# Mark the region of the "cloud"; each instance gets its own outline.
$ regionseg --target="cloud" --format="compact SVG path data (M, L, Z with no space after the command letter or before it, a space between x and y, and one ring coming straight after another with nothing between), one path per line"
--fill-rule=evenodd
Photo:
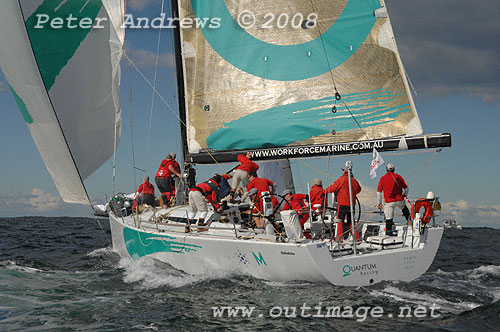
M156 53L150 51L138 49L134 49L130 47L126 47L126 52L130 59L138 66L150 66L154 67L156 63ZM158 59L158 68L175 68L175 60L173 54L167 53L160 53Z
M145 9L152 5L154 3L159 1L157 0L128 0L127 5L130 8L134 10L140 11Z
M485 227L500 228L500 205L495 205L475 204L463 199L461 199L455 202L442 202L442 210L437 213L436 223L440 224L445 219L455 219L461 226L476 227ZM372 212L366 219L373 220L380 218L373 212L379 211L373 207L378 203L376 193L376 189L366 186L361 183L362 191L358 196L358 197L362 206L363 215Z
M442 210L440 213L440 219L454 219L463 226L483 226L487 227L500 228L500 205L488 205L474 204L462 199L455 202L446 202L442 203Z
M444 1L424 0L411 2L405 1L386 0L387 5L401 55L407 71L417 91L432 96L445 96L455 94L467 94L478 97L487 102L500 102L500 56L500 45L497 40L500 29L500 21L497 17L500 10L500 1L480 0L473 1L465 0Z
M71 204L63 202L58 195L54 195L46 192L38 188L34 188L30 193L20 193L5 195L0 195L0 216L4 217L27 216L70 216L79 217L83 216L88 217L92 215L93 212L89 205L75 204Z
M62 205L63 201L57 196L44 192L38 188L33 188L32 192L28 194L21 194L21 193L10 195L4 195L0 196L0 210L9 211L7 210L17 211L20 213L43 213L56 210Z

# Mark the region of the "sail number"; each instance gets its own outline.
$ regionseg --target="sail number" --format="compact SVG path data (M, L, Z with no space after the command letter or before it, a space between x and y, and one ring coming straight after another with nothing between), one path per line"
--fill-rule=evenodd
M238 23L242 28L247 29L255 27L262 29L269 29L276 28L283 29L289 27L296 29L302 28L303 29L308 29L316 27L319 15L315 13L308 14L306 18L302 13L289 14L285 13L278 14L270 13L263 14L259 17L250 11L247 10L242 12L238 15ZM258 21L263 23L258 24Z

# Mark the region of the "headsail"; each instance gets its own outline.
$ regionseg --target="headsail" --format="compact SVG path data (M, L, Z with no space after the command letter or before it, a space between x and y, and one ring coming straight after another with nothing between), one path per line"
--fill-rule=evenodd
M229 161L240 150L267 151L280 150L272 156L257 155L257 159L274 159L333 153L336 144L367 142L367 152L372 152L374 141L392 137L421 135L423 131L407 83L383 0L289 0L283 1L265 0L255 3L232 0L179 0L180 19L194 22L193 27L182 29L179 34L182 41L183 78L185 109L187 159L196 162L211 162L213 156L219 161ZM448 145L448 136L434 144ZM365 152L361 148L354 153Z
M124 15L124 0L2 0L0 4L0 66L48 170L52 177L63 200L72 203L90 203L82 181L109 159L120 136L121 122L121 109L119 92L120 74L120 61L125 31L121 27ZM51 28L51 22L57 23Z

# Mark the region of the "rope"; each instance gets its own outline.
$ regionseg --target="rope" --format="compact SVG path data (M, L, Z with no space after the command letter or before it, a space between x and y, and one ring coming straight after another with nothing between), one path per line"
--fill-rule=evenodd
M410 184L417 180L430 166L436 159L439 154L441 151L441 149L438 149L435 155L424 162L420 167L426 164L427 162L427 164L420 173L416 175L416 177L412 179L409 183ZM417 171L419 167L418 168L411 172L408 176L409 176Z
M137 234L140 241L143 246L146 247L151 246L149 245L153 244L154 240L150 240L152 241L147 245L142 241L140 234L142 232L138 231Z
M130 123L131 141L132 157L133 171L134 185L134 189L137 188L136 179L136 171L135 156L135 152L133 134L133 124L132 115L133 111L132 106L132 88L130 68L127 72L128 74L129 95L128 97L129 105L129 115Z
M323 50L325 54L325 56L329 70L332 82L336 92L337 90L337 89L334 77L333 72L329 59L325 44L323 37L323 31L322 33L318 20L316 23L316 26L319 32L319 37L322 43ZM318 12L316 11L312 0L311 1L311 6L313 14Z
M99 225L104 237L105 237L107 241L109 246L112 246L112 243L108 236L107 237L106 233L103 228L101 223L100 222L98 217L96 216L95 215L95 219Z
M345 102L344 101L344 105L355 122L361 130L367 139L369 139L367 134L353 114Z
M322 171L307 163L301 160L299 160L301 163L318 172L332 179L336 178L332 176L331 175Z
M149 152L151 133L153 113L154 105L155 93L157 78L159 58L160 45L161 41L161 36L162 28L161 26L158 32L158 40L156 52L155 66L153 84L153 88L151 102L150 119L149 124L147 144L146 151L146 161L149 161ZM162 0L161 7L161 15L165 14L164 13L164 0Z
M141 71L135 64L128 56L125 52L124 56L131 64L141 76L144 80L153 90L158 96L165 104L176 118L185 126L187 127L187 125L179 116L170 105L157 90L145 76ZM219 168L223 171L225 170L222 166L208 150L204 147L201 148L210 156L210 157Z

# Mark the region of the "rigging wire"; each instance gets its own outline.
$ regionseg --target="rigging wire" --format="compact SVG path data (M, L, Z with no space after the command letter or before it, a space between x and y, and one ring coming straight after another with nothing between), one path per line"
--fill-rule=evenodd
M179 116L170 105L158 91L145 76L137 66L128 56L125 52L123 56L127 59L140 75L144 80L153 90L164 103L173 114L181 123L182 124L187 127L186 123ZM208 150L204 147L201 148L211 157L211 158L218 167L223 171L225 170L222 166Z
M319 37L321 41L327 63L329 70L332 82L336 92L338 92L337 89L332 69L330 61L328 55L323 37L323 32L320 27L318 22L316 22L316 26L319 32ZM312 10L313 14L318 12L316 11L312 0L310 0Z
M100 228L104 237L107 241L109 246L112 246L112 243L110 239L107 235L98 217L96 216L94 216L95 219L99 225Z
M158 33L158 37L156 53L155 66L153 82L153 88L151 100L150 120L149 122L148 135L146 151L146 162L150 161L149 160L149 153L151 134L152 122L154 106L155 94L156 85L157 81L157 77L159 58L159 53L160 49L161 39L162 26L160 26ZM161 7L161 14L160 14L163 18L164 12L164 0L162 0Z
M424 162L424 166L426 162L427 164L420 173L415 176L409 183L410 184L417 180L430 166L436 159L439 154L441 151L441 149L438 149L433 157ZM409 174L413 174L418 168L411 173Z
M409 82L409 84L415 95L418 96L418 94L411 80L409 75L404 67L403 66L403 70L408 82Z
M319 36L325 56L333 86L334 86L335 92L334 105L332 108L332 113L336 114L337 110L337 106L336 108L337 103L341 98L341 96L337 88L333 72L333 68L332 68L326 47L325 42L323 38L323 32L320 27L318 21L316 25L319 32ZM332 134L335 135L336 133L336 118L334 115L332 118ZM313 13L317 13L314 6L313 1L314 0L310 0L312 11Z
M345 107L348 111L351 116L358 126L365 136L368 141L369 139L369 138L366 132L362 127L358 121L349 108L345 102L344 101L344 105Z
M131 68L129 67L127 72L129 89L128 93L129 109L130 130L131 138L132 160L133 171L134 187L134 191L136 187L137 189L136 174L135 153L134 141L133 130L133 119L132 121L133 110L132 106L133 104L132 97L132 93Z

